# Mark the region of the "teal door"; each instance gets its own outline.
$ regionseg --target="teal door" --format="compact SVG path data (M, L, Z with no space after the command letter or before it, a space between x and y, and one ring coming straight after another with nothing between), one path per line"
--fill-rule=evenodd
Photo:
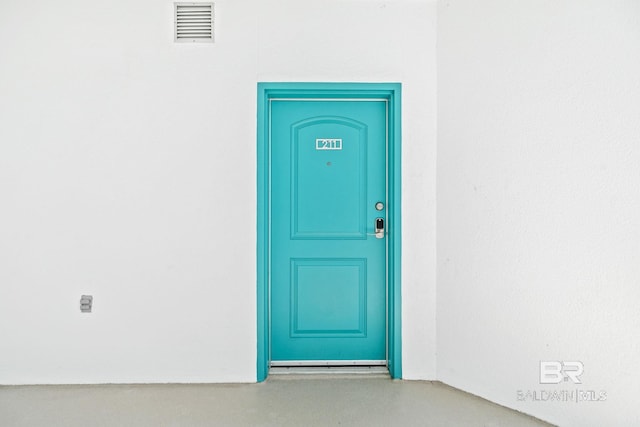
M270 308L271 360L273 364L383 364L387 358L386 352L387 186L387 99L282 99L274 98L269 101L271 162L270 169Z

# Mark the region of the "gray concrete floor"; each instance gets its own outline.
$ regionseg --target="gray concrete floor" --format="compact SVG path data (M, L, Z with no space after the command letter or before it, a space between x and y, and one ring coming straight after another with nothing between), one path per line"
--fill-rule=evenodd
M473 426L494 427L547 426L551 425L436 382L418 381L395 381L378 376L348 376L334 377L322 376L272 375L266 382L258 384L160 385L25 386L0 386L0 427L41 426L53 427L148 426L189 426Z

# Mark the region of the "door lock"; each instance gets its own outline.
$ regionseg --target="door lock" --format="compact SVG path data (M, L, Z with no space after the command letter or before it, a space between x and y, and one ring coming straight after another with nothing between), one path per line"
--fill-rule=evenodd
M384 237L385 233L384 226L384 219L382 218L376 218L375 221L375 237L379 239L385 238Z

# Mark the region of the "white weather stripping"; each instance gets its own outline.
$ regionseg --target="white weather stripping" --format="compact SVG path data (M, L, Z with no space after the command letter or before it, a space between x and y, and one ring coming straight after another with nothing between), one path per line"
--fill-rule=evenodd
M214 40L214 3L198 3L192 2L190 3L174 3L175 7L175 25L174 42L205 42L212 43Z

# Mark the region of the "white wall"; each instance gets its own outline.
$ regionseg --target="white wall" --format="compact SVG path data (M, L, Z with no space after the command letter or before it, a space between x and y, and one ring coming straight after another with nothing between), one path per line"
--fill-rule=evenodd
M437 377L444 382L563 426L640 426L638 362L640 357L640 116L640 1L577 1L445 0L438 4L438 131L437 216L438 226ZM582 384L540 385L538 376L540 360L583 361ZM518 401L517 391L605 391L606 402Z
M403 173L404 221L403 298L404 375L408 378L435 378L435 1L301 1L216 0L216 44L198 45L173 44L173 1L121 0L90 5L77 0L23 2L4 0L0 4L0 162L0 384L136 382L205 382L256 381L256 274L255 269L256 85L257 81L398 81L403 83ZM94 295L94 313L81 315L78 305L81 293Z

